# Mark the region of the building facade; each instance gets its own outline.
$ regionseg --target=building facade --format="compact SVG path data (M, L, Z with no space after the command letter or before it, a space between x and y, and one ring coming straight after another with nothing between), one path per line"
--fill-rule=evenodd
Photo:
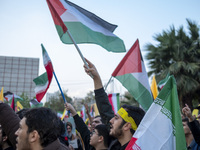
M33 81L34 78L38 77L39 69L39 58L34 58L16 57L0 56L0 88L3 87L4 87L4 93L8 91L9 91L17 95L22 95L20 94L25 93L30 99L36 96L34 91L35 85Z

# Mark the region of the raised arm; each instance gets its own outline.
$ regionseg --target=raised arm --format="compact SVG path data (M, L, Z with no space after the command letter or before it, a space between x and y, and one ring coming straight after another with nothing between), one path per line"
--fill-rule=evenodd
M100 76L96 68L90 61L86 59L87 64L88 62L89 70L85 65L84 67L85 71L87 74L91 74L93 75L94 89L96 103L101 117L103 123L107 125L108 125L110 120L114 115L114 111L113 113L112 107L109 102L107 94L104 89L102 83Z
M90 132L87 126L84 122L82 118L78 115L74 107L69 103L65 103L65 105L64 105L67 111L71 110L70 111L70 112L74 119L77 131L79 132L83 140L85 147L85 149L90 149L91 146L89 145L90 141Z
M191 110L188 106L187 103L186 105L182 110L183 114L187 115L185 116L188 117L189 121L189 124L188 124L191 131L196 142L196 143L200 145L200 125L199 123L194 116L192 116Z

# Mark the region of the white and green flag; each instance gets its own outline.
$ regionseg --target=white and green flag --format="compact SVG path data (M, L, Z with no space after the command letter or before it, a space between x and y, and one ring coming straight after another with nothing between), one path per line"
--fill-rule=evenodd
M170 77L165 85L146 113L138 128L133 136L131 140L126 148L126 150L187 150L186 145L185 136L182 123L181 114L178 98L175 78L171 75Z
M62 42L66 44L73 44L73 43L67 32L68 30L72 36L74 40L77 44L86 43L92 43L97 44L102 47L109 51L114 52L124 52L126 51L124 43L120 38L113 34L114 30L116 29L117 25L114 25L106 21L92 13L67 0L47 0L48 5L53 19L59 36Z

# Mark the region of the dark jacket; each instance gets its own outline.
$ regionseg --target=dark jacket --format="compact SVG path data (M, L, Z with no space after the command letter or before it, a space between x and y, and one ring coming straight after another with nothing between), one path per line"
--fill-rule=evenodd
M200 146L200 125L198 121L197 120L193 120L195 121L189 122L189 124L188 124L190 129L192 133L196 143Z
M14 148L16 149L16 137L15 132L18 130L19 126L20 119L19 118L8 104L2 103L0 103L0 123L5 132ZM43 149L46 150L69 150L69 148L64 146L64 145L60 143L58 139L57 140L53 142Z
M94 89L96 103L101 117L102 121L106 126L107 124L108 129L110 128L109 121L114 117L114 113L112 109L112 107L108 99L107 93L105 92L104 88L99 89L95 90ZM122 146L121 145L118 141L117 139L113 139L108 149L109 150L125 150L125 149L128 144L128 143Z
M90 132L87 126L84 122L82 118L77 114L78 115L76 115L73 117L75 122L77 131L79 132L84 143L85 149L86 150L95 150L95 148L89 144L90 142Z
M51 143L47 146L43 149L45 150L70 150L70 149L61 143L60 142L58 139L57 140Z

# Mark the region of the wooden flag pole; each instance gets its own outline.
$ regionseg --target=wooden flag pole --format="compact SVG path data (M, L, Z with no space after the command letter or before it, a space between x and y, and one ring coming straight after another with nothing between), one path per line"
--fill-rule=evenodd
M69 31L67 29L66 33L67 32L69 36L76 48L79 54L87 68L89 69L89 67L87 63L80 50L78 46L71 35ZM93 75L91 74L90 73L90 77L93 78Z

